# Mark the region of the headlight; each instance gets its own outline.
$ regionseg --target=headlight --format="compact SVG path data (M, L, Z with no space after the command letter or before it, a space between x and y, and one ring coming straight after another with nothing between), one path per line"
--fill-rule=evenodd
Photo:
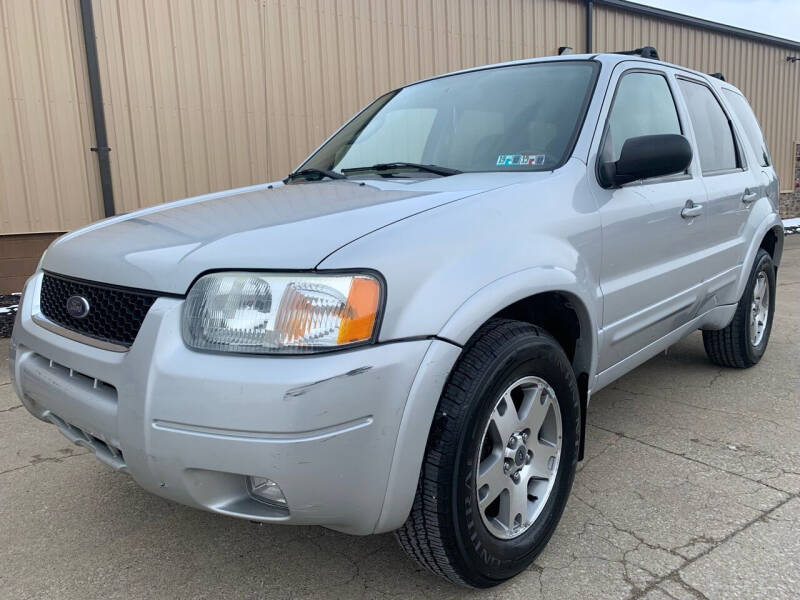
M365 274L293 274L242 272L223 272L203 276L193 285L184 304L182 320L182 332L185 344L197 350L249 353L305 353L345 347L372 340L375 334L382 295L381 283L376 277Z

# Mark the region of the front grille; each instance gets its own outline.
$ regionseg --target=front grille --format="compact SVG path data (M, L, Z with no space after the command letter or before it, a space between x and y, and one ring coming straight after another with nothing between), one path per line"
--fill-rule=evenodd
M46 273L43 278L41 290L40 307L42 314L51 321L65 328L96 339L128 347L132 345L148 311L159 295L152 292L119 288L102 284L84 282ZM74 318L67 311L67 300L73 296L80 296L86 299L90 307L88 315L83 318Z

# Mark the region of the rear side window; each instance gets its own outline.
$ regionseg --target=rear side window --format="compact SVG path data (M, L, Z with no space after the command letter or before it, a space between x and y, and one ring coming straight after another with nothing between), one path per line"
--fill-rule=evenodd
M685 98L695 135L701 168L704 174L734 169L739 166L735 144L729 120L711 90L705 85L686 80L680 79L679 84Z
M602 153L603 161L617 161L624 143L627 139L640 136L662 134L681 134L681 128L675 104L668 84L664 76L648 72L631 72L623 75L619 83L607 122Z
M734 113L742 125L749 144L758 158L759 164L764 167L771 165L771 158L762 132L755 116L752 110L744 97L738 93L728 89L723 89L723 92Z

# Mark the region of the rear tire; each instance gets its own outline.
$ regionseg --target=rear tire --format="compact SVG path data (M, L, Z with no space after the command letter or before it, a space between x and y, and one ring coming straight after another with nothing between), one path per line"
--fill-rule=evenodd
M527 568L546 545L560 519L573 482L578 456L580 412L578 388L569 360L555 339L539 327L517 321L494 318L482 327L468 343L445 386L433 420L412 510L404 526L395 535L407 554L435 574L461 585L484 588L499 584ZM512 433L507 442L498 432Z
M720 366L736 368L747 368L757 364L765 352L770 336L775 306L775 271L771 256L763 249L759 249L746 286L732 320L723 330L703 331L703 340L706 353L711 361Z

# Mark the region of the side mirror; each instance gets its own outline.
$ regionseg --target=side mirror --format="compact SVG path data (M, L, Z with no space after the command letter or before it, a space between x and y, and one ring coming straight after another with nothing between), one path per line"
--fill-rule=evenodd
M621 150L619 159L615 162L602 162L599 168L599 178L603 187L617 187L633 181L672 174L684 171L691 163L692 149L687 139L680 134L657 134L630 138L625 141Z

